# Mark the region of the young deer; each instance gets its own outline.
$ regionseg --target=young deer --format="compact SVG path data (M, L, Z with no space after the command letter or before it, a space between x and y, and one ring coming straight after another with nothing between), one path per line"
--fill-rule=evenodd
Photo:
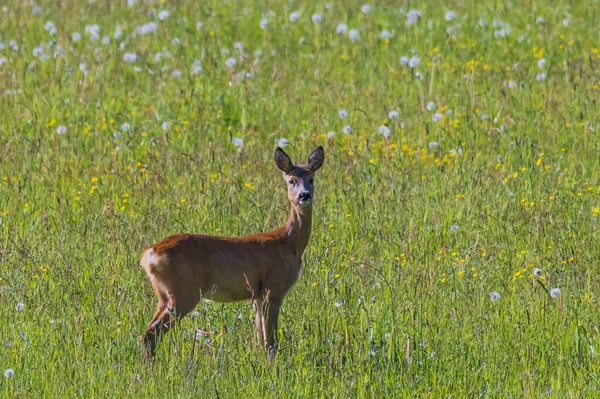
M288 189L288 199L290 203L290 215L285 225L275 230L245 237L224 237L190 234L178 234L167 237L146 249L141 258L141 264L146 272L158 299L158 307L146 330L140 338L146 348L146 358L152 358L155 352L157 336L169 330L175 322L193 310L201 298L222 302L233 302L245 300L252 300L256 310L256 326L260 346L268 348L270 357L276 353L276 338L279 310L286 294L296 281L301 267L301 258L311 234L314 173L322 166L324 159L324 149L320 146L311 153L306 165L294 166L289 157L280 147L275 150L275 163L283 173Z

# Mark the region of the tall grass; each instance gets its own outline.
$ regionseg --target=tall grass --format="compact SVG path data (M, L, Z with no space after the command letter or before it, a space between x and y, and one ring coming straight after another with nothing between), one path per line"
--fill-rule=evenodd
M134 3L94 1L6 4L0 20L0 268L0 371L12 369L15 376L0 377L0 391L7 397L478 397L599 397L598 273L599 143L597 135L599 83L598 2L506 2L482 1L373 4L366 15L355 0L333 3L146 1ZM155 364L144 364L138 337L153 314L156 301L138 260L143 248L176 231L240 236L272 229L286 221L285 185L274 165L272 151L282 138L290 143L284 150L300 162L318 145L326 146L326 162L317 175L313 235L304 257L304 272L284 303L278 333L281 350L272 364L255 344L251 304L203 303L160 342ZM358 30L358 40L337 31L339 22ZM196 340L194 327L217 332ZM298 21L289 21L292 11L300 11ZM312 23L314 13L322 15L322 22Z

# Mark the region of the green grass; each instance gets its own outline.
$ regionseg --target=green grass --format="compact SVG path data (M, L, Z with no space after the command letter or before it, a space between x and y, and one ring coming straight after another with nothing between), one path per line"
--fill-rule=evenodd
M419 22L407 27L404 3L373 4L370 14L363 14L355 1L286 6L287 2L191 1L97 2L43 1L38 15L27 2L7 6L0 19L0 65L0 371L14 369L14 378L0 377L0 392L7 397L407 397L600 397L599 268L598 210L600 203L598 119L599 73L598 1L507 2L481 1L410 3L423 12ZM285 151L300 162L318 145L325 145L326 160L316 179L313 235L304 256L304 272L284 303L278 333L281 349L273 363L256 347L251 303L227 304L203 303L160 342L154 365L145 364L138 338L155 310L156 300L138 260L143 248L176 231L240 236L273 229L287 220L286 188L272 158L276 140L290 140ZM361 32L357 42L335 32L340 21ZM193 341L194 327L217 331L210 341ZM132 37L138 25L156 21L156 32ZM400 56L412 56L413 49L421 61L415 69L400 64ZM99 24L99 40L92 41L84 26ZM384 123L392 130L387 141L377 130ZM43 27L48 20L58 28L53 37ZM192 75L194 59L199 59L203 72ZM131 64L122 60L127 51L139 58ZM378 36L385 28L394 34L387 42ZM240 61L237 41L243 42L246 59ZM316 11L324 16L320 25L310 21ZM233 71L225 65L230 56L238 61ZM302 14L294 24L288 18L295 9ZM445 21L447 10L455 10L457 19ZM117 24L122 26L122 39L113 38ZM39 45L48 60L32 55ZM232 137L243 137L242 147L232 145ZM263 13L269 24L265 31L259 27ZM163 22L157 17L163 9L171 13ZM548 295L552 288L561 288L559 298ZM342 121L337 113L344 108L350 115ZM492 291L501 294L498 302L490 301ZM387 118L392 109L400 113L397 119ZM460 24L451 37L445 29ZM171 53L156 61L156 52ZM353 134L341 133L347 123ZM54 57L58 44L65 52ZM8 43L17 40L18 52Z

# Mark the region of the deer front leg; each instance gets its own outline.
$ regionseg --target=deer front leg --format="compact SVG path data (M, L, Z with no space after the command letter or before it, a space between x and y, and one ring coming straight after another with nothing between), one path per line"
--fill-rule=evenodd
M258 343L261 349L266 347L266 337L265 322L264 307L264 303L263 299L259 298L253 298L253 304L256 310L256 315L255 320L256 328Z
M267 349L269 353L269 357L272 359L275 357L277 349L277 340L278 318L282 300L270 298L268 306L268 311L266 323L266 331Z

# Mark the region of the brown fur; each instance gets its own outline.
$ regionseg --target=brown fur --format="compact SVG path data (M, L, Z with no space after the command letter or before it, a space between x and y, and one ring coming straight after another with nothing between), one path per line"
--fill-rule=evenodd
M279 310L285 296L296 281L301 267L301 258L310 238L312 222L312 180L315 172L323 162L323 151L320 147L310 155L308 166L295 167L281 148L276 150L276 164L283 170L288 188L288 198L290 202L290 215L285 225L275 230L245 237L224 237L190 234L178 234L169 236L147 248L142 257L141 263L147 274L158 299L158 308L141 338L147 348L146 357L153 357L157 336L171 328L174 321L184 316L194 309L202 297L220 302L233 302L252 299L257 312L256 318L257 332L260 345L269 347L271 356L275 354L277 325ZM300 204L300 195L310 192L309 204ZM265 318L264 302L268 301Z

